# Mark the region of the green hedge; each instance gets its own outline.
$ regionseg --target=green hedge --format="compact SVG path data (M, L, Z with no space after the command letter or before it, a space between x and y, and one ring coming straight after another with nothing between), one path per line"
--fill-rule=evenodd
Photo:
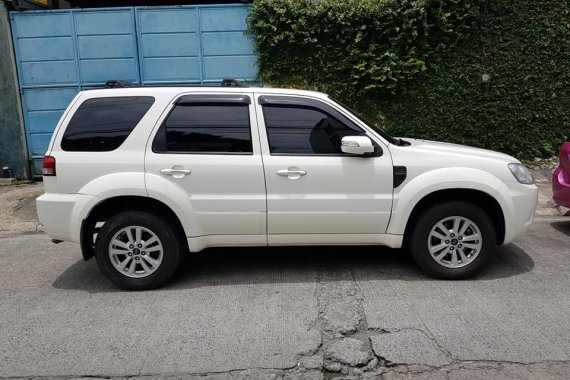
M503 151L523 159L551 156L570 131L570 12L565 1L539 0L482 0L478 1L440 0L255 0L249 20L250 30L259 54L260 77L264 82L277 86L309 88L329 93L358 109L394 135L449 141Z

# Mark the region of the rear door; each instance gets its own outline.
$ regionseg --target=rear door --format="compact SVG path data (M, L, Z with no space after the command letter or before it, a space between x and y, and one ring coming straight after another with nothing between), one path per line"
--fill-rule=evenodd
M184 95L177 98L167 111L152 141L152 148L147 150L145 161L147 174L159 176L177 185L185 191L190 200L196 223L192 228L193 236L218 235L264 235L266 231L266 202L264 176L258 134L255 128L256 118L252 102L253 94L247 93L209 93Z

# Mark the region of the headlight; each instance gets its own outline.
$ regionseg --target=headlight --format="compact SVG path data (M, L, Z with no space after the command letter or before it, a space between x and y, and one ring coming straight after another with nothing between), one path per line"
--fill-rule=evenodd
M525 165L517 163L509 163L508 166L513 175L519 183L526 184L533 184L534 182L532 175L530 171Z

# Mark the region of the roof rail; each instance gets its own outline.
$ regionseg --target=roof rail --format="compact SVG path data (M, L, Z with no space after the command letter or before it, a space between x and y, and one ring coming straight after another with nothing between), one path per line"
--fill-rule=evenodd
M134 87L138 87L139 85L135 83L126 81L116 80L110 80L106 81L105 86L107 88L115 88Z
M235 79L225 78L224 78L221 83L221 87L250 87Z
M140 84L127 81L119 80L107 80L105 83L105 88L117 88L140 87L160 87L164 86L168 87L179 86L190 87L194 87L215 86L215 84L191 84L181 83L159 84ZM245 88L249 87L249 86L235 79L228 78L224 78L221 82L220 87L236 87Z

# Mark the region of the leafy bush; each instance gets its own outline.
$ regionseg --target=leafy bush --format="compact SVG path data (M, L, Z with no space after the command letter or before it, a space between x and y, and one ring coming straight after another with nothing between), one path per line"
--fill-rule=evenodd
M260 58L260 67L263 79L277 85L287 85L294 84L331 91L337 95L356 96L374 92L395 93L400 82L411 79L426 69L426 61L434 58L465 33L477 12L477 8L454 1L440 2L425 0L385 0L325 0L316 2L311 0L259 0L254 2L250 20L250 31L254 35Z
M570 132L570 13L564 2L549 0L483 0L479 1L447 0L320 0L255 0L248 23L258 51L261 79L271 85L314 89L329 93L360 110L395 135L450 141L504 151L522 158L542 157L554 154L559 145Z

